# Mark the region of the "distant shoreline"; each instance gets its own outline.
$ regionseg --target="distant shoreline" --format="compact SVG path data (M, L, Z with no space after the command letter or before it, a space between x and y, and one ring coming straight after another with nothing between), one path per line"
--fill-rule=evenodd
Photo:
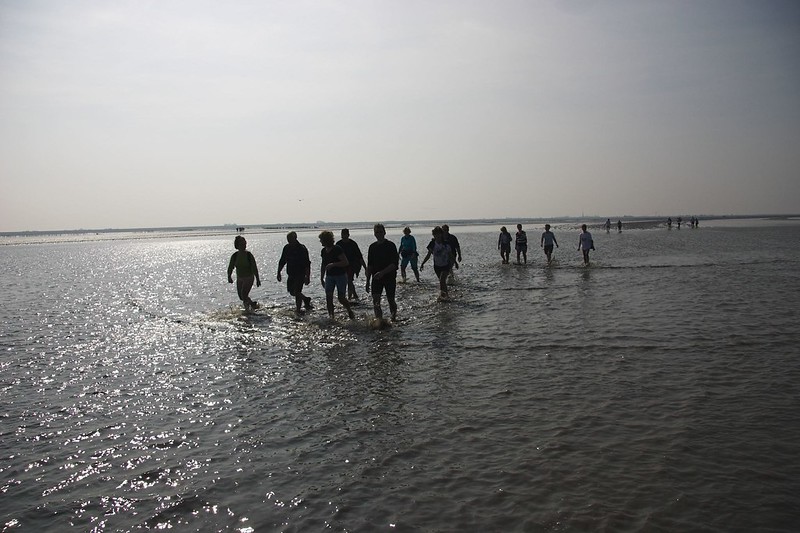
M116 234L125 239L136 239L159 238L170 235L177 237L195 237L238 234L237 228L243 228L242 234L270 233L291 230L298 231L347 227L351 229L370 229L374 222L357 221L343 222L319 221L315 223L292 223L243 225L229 224L214 226L84 229L62 230L38 230L7 232L0 232L0 238L29 238L62 237L51 241L36 241L40 242L71 242L70 237L78 237L90 235L104 236L111 241ZM585 223L592 229L602 229L607 217L585 217L513 218L436 220L382 221L388 228L408 226L433 226L446 223L453 227L481 225L507 225L514 227L519 223L526 225L541 225L548 222L553 225L580 224ZM612 219L612 229L616 229L617 220L623 221L623 229L642 229L653 228L665 225L666 218L653 216L627 216ZM698 217L701 223L707 221L760 219L775 220L800 220L800 214L762 214L760 215L702 215ZM19 244L19 242L0 243L1 244ZM683 222L688 226L689 216Z

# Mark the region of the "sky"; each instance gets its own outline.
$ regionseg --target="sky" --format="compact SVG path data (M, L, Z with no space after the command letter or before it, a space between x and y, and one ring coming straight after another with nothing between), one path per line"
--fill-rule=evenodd
M242 224L562 217L798 213L800 196L800 3L790 0L615 1L479 0L210 1L0 0L0 231L168 227Z

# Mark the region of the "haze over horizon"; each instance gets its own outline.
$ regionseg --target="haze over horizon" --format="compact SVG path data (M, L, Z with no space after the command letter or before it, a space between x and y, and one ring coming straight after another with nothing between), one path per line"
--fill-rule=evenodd
M34 0L0 3L0 231L251 225L324 221L446 220L596 216L637 216L793 214L800 197L800 4L791 1L559 2L552 1L332 2L123 2Z

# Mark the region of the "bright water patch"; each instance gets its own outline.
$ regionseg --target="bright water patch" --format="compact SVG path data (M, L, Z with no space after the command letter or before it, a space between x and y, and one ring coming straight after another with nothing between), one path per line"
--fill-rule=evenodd
M465 254L448 302L437 302L437 284L431 270L423 270L423 281L398 284L399 321L391 329L371 329L372 308L359 279L355 322L337 307L335 320L328 320L318 276L317 234L300 232L311 252L314 311L298 317L284 285L274 278L283 235L252 235L247 241L259 264L263 285L252 292L263 308L246 315L224 277L233 237L96 241L0 247L2 318L0 500L3 524L10 530L120 530L173 528L179 530L392 531L759 530L792 531L796 523L799 468L797 313L798 252L790 246L797 226L596 232L591 268L582 267L574 228L558 227L554 266L545 267L535 228L527 228L532 245L527 266L500 265L496 228L454 228ZM372 238L367 231L353 233L364 251ZM428 229L414 228L420 246L427 242ZM388 238L399 241L399 229L390 229Z

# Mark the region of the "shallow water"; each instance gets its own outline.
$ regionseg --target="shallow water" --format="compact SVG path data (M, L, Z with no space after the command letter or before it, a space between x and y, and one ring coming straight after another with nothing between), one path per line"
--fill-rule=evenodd
M399 322L379 332L368 327L372 309L364 300L351 323L338 306L336 320L327 320L319 277L317 234L299 232L313 257L311 294L318 309L300 318L292 313L293 301L274 277L283 234L248 235L264 283L252 293L265 307L255 315L243 315L224 276L233 236L98 240L0 246L2 382L0 509L5 530L125 531L145 529L263 531L677 531L794 531L798 520L800 432L797 315L800 254L793 245L798 225L728 224L681 230L593 231L597 248L590 268L582 268L574 227L555 227L559 244L554 265L545 268L540 247L531 245L528 266L500 265L496 227L454 227L465 254L448 302L437 302L433 270L398 288ZM371 233L360 229L352 234L366 252ZM427 229L414 228L419 244L426 243ZM532 245L542 229L528 227ZM390 228L388 238L399 242L399 228Z

